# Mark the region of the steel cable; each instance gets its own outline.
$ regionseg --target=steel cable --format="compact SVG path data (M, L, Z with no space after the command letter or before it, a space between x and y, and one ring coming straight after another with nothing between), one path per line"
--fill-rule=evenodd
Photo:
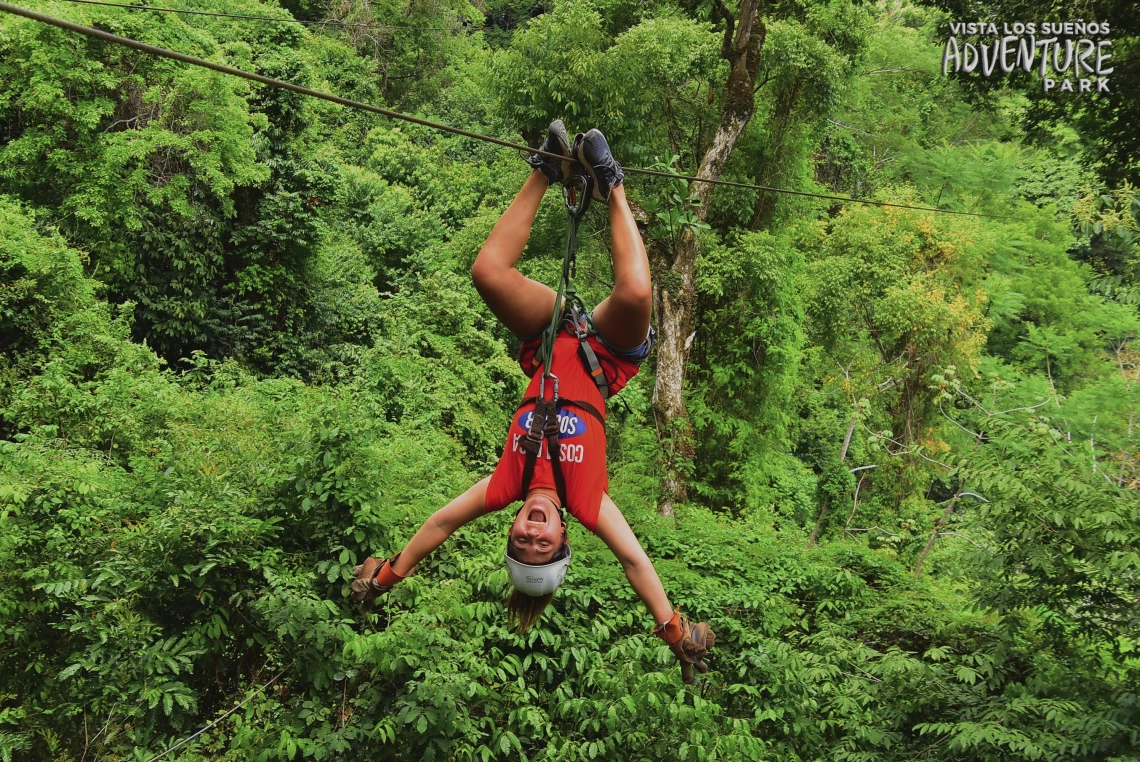
M246 71L117 35L0 1L0 11L6 12L90 37L121 45L153 55L174 60L330 102L457 135L486 142L530 154L535 154L561 161L563 156L509 141L455 127L309 88L289 82ZM995 215L854 198L773 187L763 185L677 174L634 167L622 167L626 173L726 186L782 194L794 195L842 202L955 215L999 219L1012 219L1007 215Z
M101 0L58 0L62 2L135 10L247 20L319 26L329 25L349 28L370 29L386 31L416 31L420 30L453 31L456 27L380 25L332 20L317 21L242 14L233 14L186 9L108 2ZM460 25L463 29L480 30L484 27L466 27Z

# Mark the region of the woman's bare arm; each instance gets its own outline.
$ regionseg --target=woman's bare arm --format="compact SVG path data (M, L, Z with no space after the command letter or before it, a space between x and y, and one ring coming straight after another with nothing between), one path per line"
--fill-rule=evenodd
M667 621L672 617L672 608L654 567L621 512L607 494L603 494L596 533L611 550L623 566L627 579L658 625Z
M445 542L458 528L486 514L486 495L490 477L488 476L475 484L466 491L430 516L404 548L392 569L397 575L407 576L416 564Z

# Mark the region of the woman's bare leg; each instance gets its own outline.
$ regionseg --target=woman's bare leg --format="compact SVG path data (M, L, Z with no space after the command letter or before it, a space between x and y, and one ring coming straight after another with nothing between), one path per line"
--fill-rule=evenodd
M652 284L647 254L635 221L624 194L624 186L613 187L609 202L609 210L612 233L612 254L615 283L612 293L596 307L593 313L594 322L599 332L617 349L634 349L646 339L650 323L652 308Z
M658 625L668 621L672 616L672 607L653 565L623 516L608 494L603 494L596 533L611 550L623 566L627 579Z
M528 178L517 196L496 224L473 264L472 273L474 284L488 307L517 337L530 337L549 325L554 308L555 292L550 287L525 277L514 266L525 248L536 213L548 186L546 178L536 170Z

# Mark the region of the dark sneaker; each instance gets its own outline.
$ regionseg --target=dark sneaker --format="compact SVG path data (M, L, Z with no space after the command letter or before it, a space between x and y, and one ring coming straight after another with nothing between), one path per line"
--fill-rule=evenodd
M559 119L554 121L549 125L547 137L538 150L565 156L565 160L561 161L536 154L531 154L525 158L528 164L542 172L551 184L560 183L570 176L570 170L572 161L570 144L564 123Z
M575 136L575 155L593 181L593 197L604 202L608 202L613 187L621 185L624 179L624 174L620 166L613 157L604 135L595 128L582 135Z

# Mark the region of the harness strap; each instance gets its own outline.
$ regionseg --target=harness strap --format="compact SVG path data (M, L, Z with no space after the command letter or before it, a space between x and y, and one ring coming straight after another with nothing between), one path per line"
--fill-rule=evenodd
M525 500L532 480L536 461L538 456L528 451L521 479L521 491L522 499Z
M560 425L559 425L555 408L548 408L547 418L544 430L546 437L548 458L550 459L556 490L562 506L567 505L567 493L565 481L561 466L560 449L558 438Z
M586 317L574 317L577 310L568 305L563 322L569 332L579 339L579 355L591 378L605 402L611 395L608 379L595 351L588 341L591 329L583 327ZM544 361L543 350L541 346L536 350L531 367L531 373L537 370Z
M607 400L610 394L609 385L596 353L587 341L590 331L590 325L583 306L582 308L576 299L568 304L564 321L568 327L579 340L579 354L599 392L603 401Z
M543 442L545 439L547 454L551 462L556 491L564 509L567 504L567 494L565 481L560 462L560 451L558 439L559 427L557 416L558 397L549 400L530 398L524 401L523 405L532 400L536 403L529 430L521 445L527 455L521 479L521 493L524 500L529 490L538 458L541 454Z
M528 432L520 444L526 455L521 482L522 493L524 500L533 477L536 461L542 450L545 419L547 415L547 403L545 399L535 397L535 405Z
M610 393L609 386L604 373L597 356L593 349L585 339L581 337L580 341L579 352L604 402L608 398Z
M605 427L606 423L605 419L601 412L591 404L587 402L578 400L564 400L560 399L559 402L576 406L580 408L594 417ZM524 406L533 402L537 404L538 398L533 396L522 399L516 411Z

